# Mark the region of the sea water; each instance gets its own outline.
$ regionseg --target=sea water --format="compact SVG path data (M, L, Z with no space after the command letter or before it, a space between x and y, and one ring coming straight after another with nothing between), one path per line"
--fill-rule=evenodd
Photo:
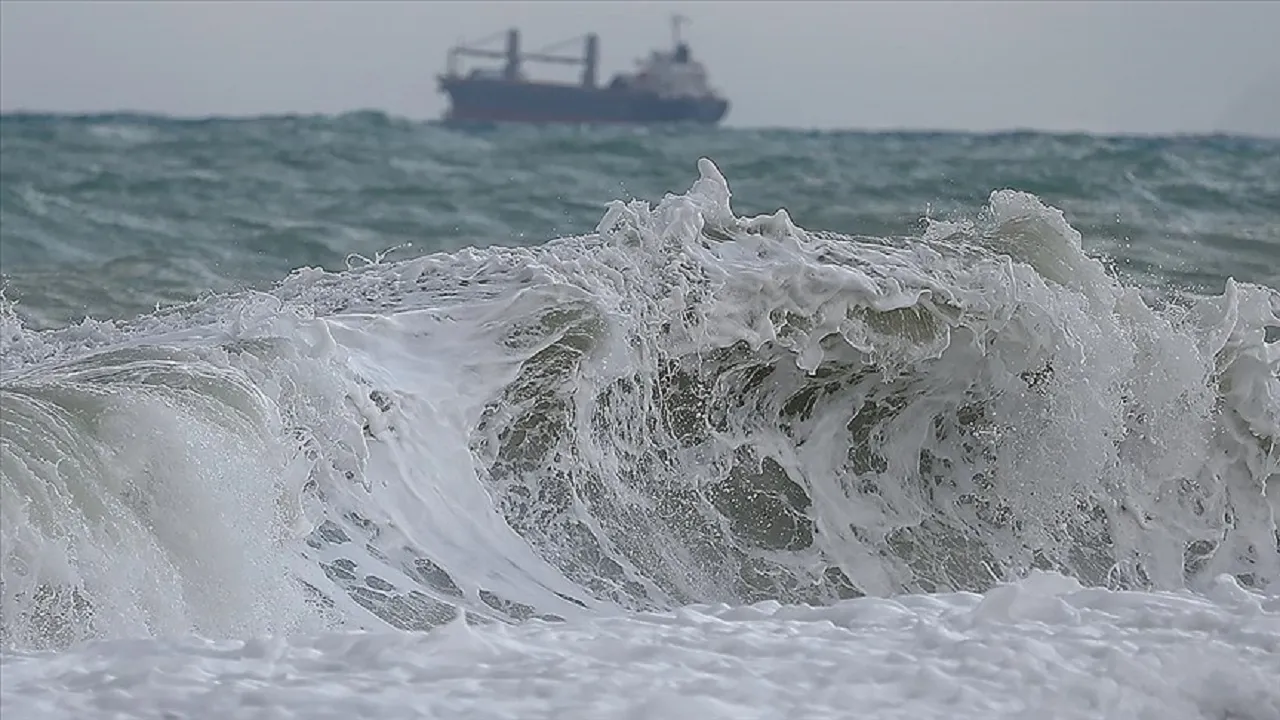
M518 128L464 134L370 113L344 116L185 121L133 116L4 116L0 229L4 299L0 317L0 673L5 717L949 717L1280 718L1280 142L1259 139Z

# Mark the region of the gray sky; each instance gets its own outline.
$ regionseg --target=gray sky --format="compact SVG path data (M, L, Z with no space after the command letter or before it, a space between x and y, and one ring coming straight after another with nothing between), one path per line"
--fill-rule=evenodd
M1039 129L1137 133L1237 131L1280 136L1280 2L953 2L775 2L738 0L668 3L615 0L611 2L308 2L196 1L91 2L3 0L0 4L0 110L93 111L127 110L198 116L377 109L412 118L438 117L446 103L433 84L449 44L519 26L528 51L593 30L601 36L602 76L633 67L634 59L669 42L669 14L678 11L692 19L685 33L717 86L733 101L728 125L833 128Z

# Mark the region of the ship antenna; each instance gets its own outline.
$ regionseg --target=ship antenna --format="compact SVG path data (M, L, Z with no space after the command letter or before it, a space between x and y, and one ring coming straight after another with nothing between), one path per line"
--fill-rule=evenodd
M681 25L690 22L688 17L678 14L673 14L671 18L673 38L673 42L676 47L681 46L681 36L680 31Z

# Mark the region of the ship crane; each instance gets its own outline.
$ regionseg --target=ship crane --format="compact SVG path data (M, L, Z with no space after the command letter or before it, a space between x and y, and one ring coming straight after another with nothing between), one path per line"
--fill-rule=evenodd
M447 72L451 75L458 75L458 57L467 57L506 60L502 73L504 79L515 81L521 78L521 64L526 61L553 64L584 66L581 81L584 86L593 88L596 84L598 59L598 38L593 32L553 44L539 52L525 53L520 52L520 32L515 29L506 30L506 46L504 50L485 49L473 46L487 43L497 39L501 34L490 36L475 43L471 46L460 44L450 49L447 64ZM584 52L582 56L555 54L549 51L576 41L584 43Z

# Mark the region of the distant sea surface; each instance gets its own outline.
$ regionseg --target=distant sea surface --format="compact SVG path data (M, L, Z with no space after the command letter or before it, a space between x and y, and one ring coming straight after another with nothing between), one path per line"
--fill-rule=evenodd
M672 129L513 128L465 134L372 113L337 116L186 121L144 116L7 115L0 119L0 265L7 297L30 328L52 328L85 318L124 318L209 293L270 285L299 267L343 268L355 256L370 258L395 248L389 259L493 245L537 245L555 237L592 232L611 199L655 200L686 188L698 156L711 157L732 183L736 212L755 214L785 208L799 225L853 235L888 236L919 234L923 220L974 217L994 189L1011 188L1034 194L1063 212L1091 254L1104 259L1131 283L1220 292L1225 279L1280 285L1280 141L1223 137L1106 137L1013 133L992 135Z

